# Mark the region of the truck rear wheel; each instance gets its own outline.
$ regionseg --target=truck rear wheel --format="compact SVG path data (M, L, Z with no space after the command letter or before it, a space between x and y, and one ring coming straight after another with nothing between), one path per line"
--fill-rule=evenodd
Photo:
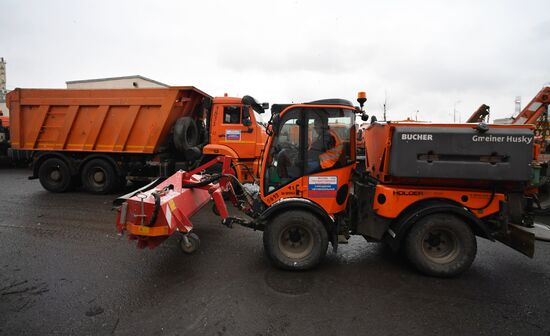
M81 178L83 186L88 192L96 194L106 194L114 191L118 184L119 178L111 164L102 159L92 159L83 166Z
M40 182L43 187L50 192L54 192L58 193L65 192L71 189L72 185L72 179L69 167L62 159L56 158L48 158L40 165L38 173Z
M421 219L415 223L406 237L405 248L406 255L413 265L421 272L428 275L440 277L452 277L460 274L470 267L475 257L477 250L477 246L475 236L467 223L453 215L441 213L429 215Z
M328 234L322 222L311 213L297 210L285 212L274 218L271 222L267 224L263 236L264 247L268 257L275 265L281 268L291 270L303 270L315 267L325 256L328 245Z

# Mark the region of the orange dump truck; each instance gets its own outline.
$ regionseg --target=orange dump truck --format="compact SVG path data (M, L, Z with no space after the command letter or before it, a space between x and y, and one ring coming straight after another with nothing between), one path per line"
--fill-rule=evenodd
M169 176L179 169L189 169L197 166L206 154L231 156L234 160L234 170L240 180L244 181L253 179L257 169L255 162L265 141L265 129L257 121L257 113L263 112L263 107L248 95L242 98L226 97L212 97L196 87L178 87L143 89L104 89L82 90L58 89L15 89L7 95L7 103L10 110L11 157L27 156L33 159L33 178L38 178L45 189L54 192L63 192L82 184L87 191L95 193L109 193L128 180L136 181Z

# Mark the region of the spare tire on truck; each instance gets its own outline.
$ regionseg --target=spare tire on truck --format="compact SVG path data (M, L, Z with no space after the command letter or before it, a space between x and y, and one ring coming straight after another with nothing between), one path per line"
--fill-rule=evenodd
M176 148L179 152L184 152L190 150L198 144L199 135L198 128L193 118L189 117L182 117L177 119L174 126L173 137L173 141Z

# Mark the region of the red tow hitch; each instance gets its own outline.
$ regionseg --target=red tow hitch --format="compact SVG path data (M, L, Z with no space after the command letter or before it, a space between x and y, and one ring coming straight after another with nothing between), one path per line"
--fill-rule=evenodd
M223 199L222 190L227 190L229 181L221 175L198 175L196 174L218 163L223 163L222 172L230 171L231 158L221 156L189 172L179 171L158 185L154 182L150 185L133 192L116 200L114 205L118 205L116 230L121 234L126 231L130 240L137 240L138 248L155 248L170 236L176 232L182 233L181 247L185 252L192 253L198 248L200 242L197 235L191 232L193 228L190 218L206 204L213 200L222 220L228 217L227 209Z

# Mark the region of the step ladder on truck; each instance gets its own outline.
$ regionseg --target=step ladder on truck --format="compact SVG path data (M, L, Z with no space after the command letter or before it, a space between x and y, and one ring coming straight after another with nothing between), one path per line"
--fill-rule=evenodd
M364 93L359 97L360 108L345 99L330 99L301 104L273 105L271 119L267 128L268 138L260 163L259 182L256 189L241 185L228 170L223 158L216 158L215 162L224 162L224 169L220 175L192 175L181 171L161 184L137 192L119 200L117 227L119 232L128 232L130 239L137 239L139 247L154 247L173 233L183 232L188 239L193 227L188 217L213 199L222 223L230 227L236 223L263 232L263 243L267 255L274 265L284 269L301 270L313 268L323 260L330 242L335 252L343 238L360 235L371 241L384 242L395 250L402 250L416 269L427 275L443 277L456 276L467 270L474 260L477 249L476 236L493 241L499 241L530 257L534 254L534 234L528 231L532 224L533 201L537 192L536 181L532 181L535 153L533 127L529 125L435 124L374 122L364 132L366 149L365 171L356 171L356 113L367 119L363 106L366 100ZM219 192L232 191L231 203L240 209L249 219L229 216ZM178 204L187 204L191 211L183 210ZM183 244L192 245L182 238Z

